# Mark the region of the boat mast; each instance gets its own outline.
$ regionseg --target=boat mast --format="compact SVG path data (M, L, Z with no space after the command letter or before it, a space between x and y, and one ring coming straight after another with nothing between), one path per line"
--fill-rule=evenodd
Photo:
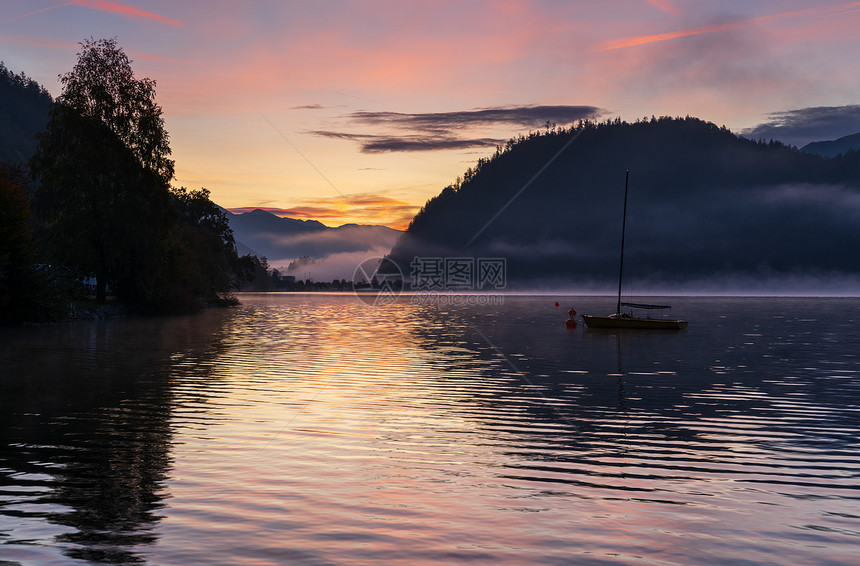
M623 211L622 232L620 261L619 272L618 295L616 313L621 314L621 304L622 282L623 269L624 249L624 245L626 225L627 198L628 192L629 170L626 171L625 181L624 204Z

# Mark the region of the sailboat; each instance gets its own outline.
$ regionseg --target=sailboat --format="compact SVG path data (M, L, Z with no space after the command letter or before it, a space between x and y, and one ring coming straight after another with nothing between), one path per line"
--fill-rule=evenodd
M614 328L637 329L665 329L674 330L686 328L688 321L666 318L654 318L638 316L634 316L632 309L659 310L672 308L668 305L656 305L637 303L622 302L622 288L625 232L626 228L627 200L629 175L629 169L626 173L621 245L618 291L616 313L605 316L583 314L582 318L589 328ZM622 312L622 306L632 310L628 312Z

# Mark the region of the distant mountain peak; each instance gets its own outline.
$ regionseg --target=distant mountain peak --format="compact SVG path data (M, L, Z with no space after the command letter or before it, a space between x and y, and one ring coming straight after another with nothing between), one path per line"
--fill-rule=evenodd
M839 138L835 140L811 142L800 149L801 151L819 155L826 157L832 157L852 151L860 150L860 133L856 133Z
M357 224L351 223L336 227L330 227L314 219L303 220L279 216L271 211L260 208L229 213L228 218L236 240L247 249L253 250L254 255L262 255L274 262L289 262L299 257L306 256L317 259L336 254L361 252L373 250L377 253L387 253L402 232L385 226Z
M328 229L328 227L319 221L311 219L305 220L297 219L286 216L280 216L269 210L258 208L251 210L243 210L234 208L235 213L230 211L230 219L241 219L239 223L246 223L252 220L256 222L286 223L298 226L304 226L314 230Z

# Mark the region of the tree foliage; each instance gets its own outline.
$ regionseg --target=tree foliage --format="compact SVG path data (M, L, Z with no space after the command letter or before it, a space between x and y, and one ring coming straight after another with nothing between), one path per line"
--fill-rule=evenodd
M240 257L238 263L241 275L239 279L239 288L243 291L248 291L263 292L276 290L273 275L274 271L269 267L268 260L265 256L261 257L249 254Z
M104 300L108 286L124 303L150 310L193 310L204 300L213 300L235 288L238 266L233 237L225 213L210 201L208 190L171 189L174 167L160 106L155 101L155 81L135 78L130 61L114 39L85 40L73 70L59 77L64 89L52 109L45 132L39 135L37 148L30 165L39 186L34 200L50 262L71 266L79 277L94 275L97 280L97 300Z
M221 300L224 293L237 288L240 280L249 277L235 250L235 240L225 212L211 201L209 192L205 187L193 192L183 187L172 191L172 199L177 221L173 229L166 273L161 291L160 303L170 311L189 311L198 307L200 301L216 302Z
M0 325L16 324L26 321L46 321L60 318L65 297L56 289L60 278L50 277L47 268L37 265L36 250L31 223L31 214L25 186L14 178L21 177L0 166Z
M98 282L98 298L103 301L108 284L128 302L149 302L154 296L155 284L163 269L172 212L169 189L173 167L160 107L155 103L154 81L134 78L128 59L113 39L84 41L77 63L71 72L61 76L63 92L52 109L46 131L38 136L37 149L30 165L40 185L36 197L36 210L45 225L52 260L68 264L84 275L94 274Z
M28 285L31 281L29 276L34 264L32 237L29 225L30 210L23 187L11 183L3 170L0 170L0 324L7 324L17 322L26 318L26 307L21 300L26 293Z
M72 71L59 77L64 90L57 101L84 116L95 120L106 126L133 155L142 167L156 174L165 185L172 180L174 172L174 163L169 157L171 153L168 134L165 130L161 107L156 103L155 81L147 78L136 78L131 67L131 61L117 43L115 38L95 40L91 38L82 42L78 60Z

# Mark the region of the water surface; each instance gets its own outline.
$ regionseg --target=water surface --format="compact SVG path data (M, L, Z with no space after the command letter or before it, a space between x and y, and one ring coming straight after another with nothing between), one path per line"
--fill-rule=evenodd
M243 306L189 317L116 320L3 330L0 354L0 559L13 563L290 564L816 564L854 564L860 548L860 418L859 299L723 298L668 299L691 326L682 332L619 332L564 328L567 308L600 313L615 306L611 298L504 296L504 304L412 304L407 296L393 305L370 307L350 295L271 294L242 296Z

